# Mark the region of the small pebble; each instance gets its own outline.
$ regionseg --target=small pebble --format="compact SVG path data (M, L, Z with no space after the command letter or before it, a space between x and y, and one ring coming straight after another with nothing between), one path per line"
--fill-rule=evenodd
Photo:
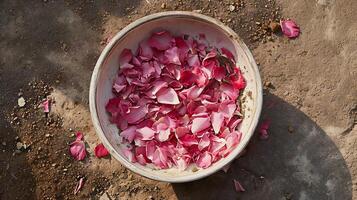
M6 146L6 142L2 142L2 145L5 146Z
M25 99L22 97L21 96L18 100L18 106L20 107L24 107L26 103Z
M17 142L16 145L17 150L21 150L23 147L23 143L19 142Z
M232 13L235 9L235 6L233 5L229 5L229 9Z
M165 9L166 7L166 3L162 3L161 6L162 9Z
M50 137L50 134L46 134L45 137Z

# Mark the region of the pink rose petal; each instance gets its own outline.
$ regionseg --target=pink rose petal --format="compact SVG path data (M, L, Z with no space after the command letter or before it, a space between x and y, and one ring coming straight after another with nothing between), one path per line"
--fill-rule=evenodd
M160 130L157 136L158 141L163 142L167 141L169 139L170 133L171 133L169 129L165 129L167 130Z
M241 184L238 180L234 179L234 181L233 179L234 185L236 192L245 192L245 190Z
M70 146L69 150L72 157L77 160L83 160L86 156L86 152L85 145L83 141L83 134L79 132L77 132L76 136L76 140L70 144Z
M142 138L142 140L151 140L153 139L155 135L155 131L152 129L148 127L144 127L142 128L136 130L136 131Z
M200 142L198 144L198 149L201 151L210 145L210 140L208 136L207 135L206 133L200 140Z
M135 163L136 162L136 158L134 154L131 149L125 146L121 148L122 152L127 159L131 162Z
M192 124L192 125L191 129L192 133L196 133L204 130L210 127L211 123L210 124L210 120L207 116L206 118L197 118L193 119Z
M260 139L264 140L268 139L269 135L268 132L269 126L270 128L271 120L269 119L267 119L263 121L260 126L258 130L259 132Z
M292 20L281 20L280 23L281 28L284 35L290 38L294 38L298 37L300 33L300 29L298 25Z
M50 108L51 100L50 99L46 99L46 100L42 102L42 106L45 113L49 113L50 112Z
M81 177L78 182L75 188L74 193L75 195L81 190L84 185L84 177Z
M136 129L137 131L137 127L135 126L131 126L129 127L121 132L120 131L120 136L124 138L130 142L131 143L133 141L137 134Z
M149 45L147 41L144 41L140 43L139 48L139 55L142 60L148 60L152 59L154 53L150 46Z
M225 55L225 56L233 61L235 61L233 54L231 53L232 52L227 49L223 47L222 49L221 47L222 54Z
M131 50L129 49L124 49L120 55L119 58L119 65L122 66L124 64L129 63L132 59L133 56Z
M148 42L150 46L159 50L165 50L170 48L171 44L172 37L169 32L165 31L160 31L162 32L157 32L152 35Z
M165 52L165 55L167 59L168 63L179 65L181 65L181 63L179 57L179 52L177 47L173 47L169 49L168 48Z
M96 157L99 158L105 157L109 155L109 153L107 149L106 149L102 143L100 144L99 144L96 146L94 150L95 154Z
M212 157L206 150L204 153L200 155L196 163L198 167L199 167L204 169L209 167L210 165L211 167L212 161Z
M157 101L160 103L165 104L176 105L180 103L179 99L177 95L177 94L174 89L170 88L162 88L157 94Z
M214 130L215 134L218 134L223 124L224 120L224 114L217 112L212 112L211 119L212 126Z

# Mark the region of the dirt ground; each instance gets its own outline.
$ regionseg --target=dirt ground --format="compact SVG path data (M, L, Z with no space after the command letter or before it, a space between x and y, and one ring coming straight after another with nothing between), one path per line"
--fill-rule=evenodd
M346 200L357 199L357 102L357 22L355 14L357 4L356 0L226 0L216 1L202 0L156 1L152 0L88 1L24 1L2 0L0 4L0 194L0 200L25 199L163 199L175 200L222 199L317 200ZM269 140L263 141L253 138L244 156L236 160L227 173L219 172L202 180L181 184L170 184L148 180L128 171L112 158L98 159L93 154L94 147L99 143L91 123L88 105L88 93L91 74L97 58L108 40L122 28L134 20L146 15L167 10L185 10L199 12L220 19L238 33L251 49L259 65L265 86L264 106L262 117L272 119ZM299 38L292 40L270 33L266 27L270 20L278 20L282 17L295 19L303 31ZM68 145L78 130L84 133L89 156L82 162L75 161L68 155ZM47 117L38 106L46 96L50 96L56 101ZM247 191L240 193L234 192L233 178L240 180ZM77 194L72 193L80 177L85 177L84 188ZM20 96L26 100L25 107L19 108L17 101Z

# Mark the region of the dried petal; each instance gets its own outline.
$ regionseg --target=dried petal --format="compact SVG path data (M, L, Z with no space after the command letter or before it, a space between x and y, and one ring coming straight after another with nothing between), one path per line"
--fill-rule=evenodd
M204 169L209 167L210 165L211 167L212 161L212 157L206 150L204 153L200 155L196 163L198 167L203 168L204 168Z
M81 177L78 182L75 188L74 193L75 194L77 194L82 188L84 184L84 177Z
M109 154L108 150L106 149L102 143L100 144L99 144L96 146L94 150L96 157L100 158L108 156Z
M84 142L82 141L83 137L83 134L79 132L77 132L76 136L76 140L70 144L70 146L69 150L72 157L77 160L83 160L86 156L86 151Z
M292 20L281 20L280 23L281 28L284 35L290 38L294 38L298 37L300 33L300 29L298 25Z
M196 133L204 130L210 127L211 123L210 124L210 120L207 116L206 118L197 118L193 119L192 124L191 131L192 133Z
M159 50L165 50L170 48L171 44L172 37L169 32L165 31L160 31L162 32L157 32L152 35L148 42L150 46Z
M212 126L214 130L215 134L218 134L223 124L224 120L224 114L217 112L212 112L211 119Z
M170 88L162 88L157 94L157 101L160 103L165 104L176 105L180 103L179 99L177 95L177 94L174 89Z
M244 192L245 190L241 184L238 180L234 179L234 181L233 179L234 185L236 192Z

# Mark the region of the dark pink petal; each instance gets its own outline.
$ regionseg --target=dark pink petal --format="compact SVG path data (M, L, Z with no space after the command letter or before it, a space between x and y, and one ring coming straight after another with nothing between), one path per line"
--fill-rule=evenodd
M280 23L281 28L284 35L290 38L294 38L298 37L300 33L300 29L296 23L292 20L281 20Z
M129 49L124 49L121 53L119 57L119 65L122 66L124 64L129 63L132 59L133 56L131 50Z
M197 81L195 80L199 77L195 74L191 72L193 71L187 70L182 72L181 71L180 82L185 86L191 86Z
M154 53L150 46L149 45L147 41L144 41L139 44L139 55L141 59L147 61L152 59Z
M158 32L154 33L148 41L149 45L152 47L162 51L170 48L171 44L172 37L169 32L165 31L160 31L162 32Z
M234 179L234 181L233 179L234 185L236 192L244 192L245 190L241 184L238 180Z
M209 167L210 165L211 167L212 161L212 157L206 150L204 153L200 155L196 163L198 167L203 168L204 168L204 169Z
M212 126L215 133L216 134L218 134L223 124L224 120L224 114L223 114L219 112L212 112L211 119Z
M168 48L165 52L165 55L167 59L168 63L179 65L181 65L181 63L179 57L179 52L177 47L173 47L169 49Z
M113 89L118 93L120 93L127 85L127 83L125 77L123 75L119 75L115 80L114 84L113 85Z
M237 116L233 116L227 125L231 131L234 131L238 125L238 124L243 120Z
M141 128L136 130L136 131L142 138L142 140L152 140L154 138L155 132L155 131L148 127L145 127Z
M177 91L177 90L181 90L183 87L183 86L179 81L175 80L174 80L170 82L169 85L170 87Z
M246 83L242 74L238 68L235 68L236 74L232 74L229 78L230 82L234 88L240 90L245 88L246 84Z
M137 66L141 66L141 60L139 58L135 57L133 57L132 60L133 65Z
M81 177L79 180L79 181L76 186L74 192L74 194L77 194L82 188L84 184L84 177Z
M198 149L201 151L205 148L209 146L210 144L210 140L208 136L207 135L206 133L200 140L198 144Z
M210 127L211 123L210 124L210 120L207 116L206 118L197 118L193 119L192 124L191 131L192 133L196 133L204 130Z
M224 67L215 66L213 69L213 73L212 77L219 81L221 81L226 75L226 71Z
M69 150L72 157L77 160L82 160L84 159L86 155L86 151L84 142L82 141L83 139L83 134L79 132L77 132L76 136L76 140L70 144L70 146Z
M131 126L129 127L121 132L120 131L120 136L127 140L131 143L134 139L136 137L137 131L136 133L137 127L135 126Z
M50 108L51 100L50 99L46 99L46 100L42 102L42 106L45 113L49 113L50 112Z
M99 144L96 146L94 150L96 157L100 158L108 156L109 154L108 150L106 149L102 143L100 144Z
M195 81L197 85L197 86L201 87L205 86L208 82L208 78L206 74L206 73L203 72L200 68L196 67L197 68L194 68L192 72L193 72L196 76L197 77Z
M178 141L180 141L178 142L184 146L188 146L187 147L189 146L196 145L198 144L198 142L195 136L190 134L185 134L184 136L180 137Z
M180 103L179 99L177 95L177 94L174 89L170 88L163 88L158 92L156 96L157 96L157 101L160 103L165 104L176 105Z
M147 163L146 159L145 159L144 155L140 154L141 155L137 155L136 158L137 162L140 163L140 164L145 166Z
M233 54L231 53L232 52L227 49L223 47L222 49L221 47L222 54L225 55L225 56L233 61L235 61Z

